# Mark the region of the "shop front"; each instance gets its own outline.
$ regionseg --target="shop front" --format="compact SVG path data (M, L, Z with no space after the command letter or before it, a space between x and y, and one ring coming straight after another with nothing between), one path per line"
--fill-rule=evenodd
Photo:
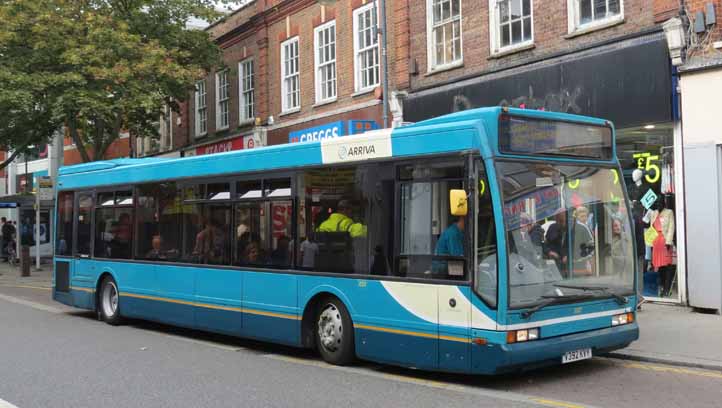
M604 118L613 122L617 131L617 150L632 206L638 241L638 262L643 272L642 290L645 297L655 301L686 302L685 244L681 171L676 170L675 163L681 163L681 130L677 112L676 77L671 67L667 45L663 33L659 32L582 51L498 73L494 73L412 93L404 101L405 121L415 122L449 113L478 107L502 105L533 109L556 111Z
M194 145L186 149L182 153L184 157L213 154L246 149L251 149L266 145L266 134L265 129L257 129L252 132L234 136L215 141L211 143Z
M283 122L269 128L268 133L268 145L291 143L306 143L331 138L341 137L358 134L377 129L382 122L381 105L375 104L370 106L341 113L306 117Z

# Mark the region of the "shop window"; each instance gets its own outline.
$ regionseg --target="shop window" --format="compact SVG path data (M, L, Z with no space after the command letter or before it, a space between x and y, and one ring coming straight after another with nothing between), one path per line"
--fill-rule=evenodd
M624 17L624 9L623 0L568 0L569 28L570 33L580 30L592 29L596 27L602 27L622 21Z
M490 34L492 49L492 53L497 53L522 47L533 44L533 16L532 9L533 5L532 0L490 0Z
M441 69L462 62L462 31L461 0L427 0L427 12L429 36L429 50L428 50L430 70Z
M74 192L61 192L58 194L57 211L57 220L56 222L57 228L55 250L56 255L67 256L72 255L73 217L73 208Z
M676 196L675 181L674 140L673 125L669 123L657 123L635 128L621 129L617 131L617 153L621 164L631 208L637 244L636 258L639 271L638 281L641 294L649 298L679 298L679 285L677 261L677 243L675 225L676 211L675 206Z

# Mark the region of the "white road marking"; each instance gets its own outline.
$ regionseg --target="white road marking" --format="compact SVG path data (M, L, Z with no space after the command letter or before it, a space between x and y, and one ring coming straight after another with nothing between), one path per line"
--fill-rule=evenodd
M2 399L0 399L0 408L19 408L14 405Z
M533 406L562 407L569 408L593 408L592 406L568 402L511 392L490 390L486 389L454 384L444 382L413 377L396 374L386 373L356 367L340 366L333 366L322 361L299 358L275 354L264 354L263 357L279 361L340 371L363 376L378 378L450 391L474 395L483 397L512 402L523 403Z
M30 307L35 309L52 313L57 314L62 313L65 311L62 309L32 301L27 300L11 296L0 294L0 299L13 303L22 305ZM1 404L0 408L3 408Z

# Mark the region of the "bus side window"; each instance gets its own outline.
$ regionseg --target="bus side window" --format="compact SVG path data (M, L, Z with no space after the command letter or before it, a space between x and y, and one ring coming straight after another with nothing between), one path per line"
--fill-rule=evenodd
M79 193L77 197L77 209L76 213L77 227L77 232L75 253L80 256L90 256L91 252L91 240L92 232L91 217L93 209L93 198L92 193Z
M73 208L74 192L70 191L71 192L61 192L58 194L57 213L57 219L56 223L57 227L55 249L56 255L62 255L67 256L72 255L73 220Z
M457 164L439 162L430 164L405 166L400 169L400 235L399 252L397 261L400 276L427 279L467 280L466 255L467 240L466 223L470 216L455 217L450 214L449 197L449 190L464 188L464 167Z

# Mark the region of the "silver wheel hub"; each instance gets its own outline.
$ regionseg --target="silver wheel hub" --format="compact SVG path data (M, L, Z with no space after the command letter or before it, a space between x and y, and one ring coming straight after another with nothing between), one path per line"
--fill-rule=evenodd
M107 282L104 288L102 296L102 304L103 310L106 316L111 317L115 315L117 311L119 298L117 289L116 285L112 282Z
M343 329L340 311L332 304L328 304L320 315L318 322L318 333L321 344L325 349L333 352L339 349L341 345L343 337Z

